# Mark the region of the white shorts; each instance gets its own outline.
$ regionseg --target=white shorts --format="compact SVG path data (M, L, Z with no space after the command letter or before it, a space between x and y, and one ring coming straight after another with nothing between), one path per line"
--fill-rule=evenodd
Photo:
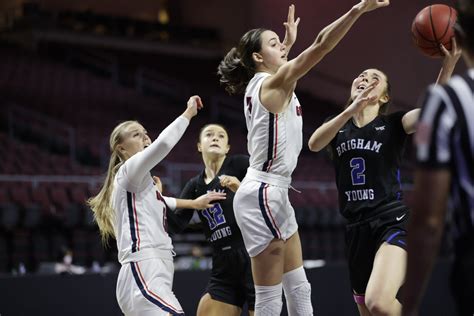
M182 309L172 290L172 286L174 270L173 261L164 259L155 258L136 262L132 262L122 265L117 282L116 294L118 303L123 313L127 316L150 316L185 315Z
M233 205L236 221L241 231L245 245L250 257L254 257L266 249L270 242L274 239L288 240L298 229L294 210L290 203L288 195L288 188L273 185L251 179L245 178L241 184L234 197Z

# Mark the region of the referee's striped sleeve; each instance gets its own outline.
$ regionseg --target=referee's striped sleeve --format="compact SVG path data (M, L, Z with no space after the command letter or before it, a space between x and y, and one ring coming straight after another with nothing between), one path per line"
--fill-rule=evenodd
M445 168L449 166L452 157L451 150L451 133L455 120L455 115L451 101L445 90L442 86L430 86L425 95L415 137L416 151L418 166L428 168Z

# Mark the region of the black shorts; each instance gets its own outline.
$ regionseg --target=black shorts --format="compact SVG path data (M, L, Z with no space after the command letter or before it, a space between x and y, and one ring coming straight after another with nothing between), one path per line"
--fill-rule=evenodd
M255 302L255 292L251 268L251 263L250 258L245 248L241 248L218 251L214 251L213 256L213 265L210 279L207 286L206 291L215 300L243 308L246 302L249 310L254 310Z
M462 316L467 315L472 316L474 313L474 236L468 236L457 241L455 247L455 259L452 267L451 280L451 288L456 303L458 315Z
M349 270L351 285L354 292L358 294L365 294L366 289L372 270L376 252L383 242L398 246L406 250L406 236L407 238L406 228L410 211L406 208L395 210L390 210L376 216L346 225L346 254L348 261Z

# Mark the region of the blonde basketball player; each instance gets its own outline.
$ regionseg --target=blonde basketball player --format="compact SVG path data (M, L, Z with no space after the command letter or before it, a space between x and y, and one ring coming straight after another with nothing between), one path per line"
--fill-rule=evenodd
M107 176L99 194L88 201L100 230L104 243L111 237L116 237L118 252L118 259L122 266L118 277L116 294L120 308L125 315L155 316L174 315L185 315L172 290L174 269L173 264L173 246L167 232L166 207L174 208L178 207L201 208L212 207L211 201L225 198L224 193L209 193L194 200L182 200L164 197L155 187L150 170L166 157L185 132L190 121L202 106L199 96L194 96L189 99L186 110L160 134L152 143L144 127L135 121L126 121L116 126L110 137L111 156Z

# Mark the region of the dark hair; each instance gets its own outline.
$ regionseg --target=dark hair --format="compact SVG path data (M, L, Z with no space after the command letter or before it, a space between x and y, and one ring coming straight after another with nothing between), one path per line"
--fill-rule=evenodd
M212 125L218 126L222 128L225 132L227 134L228 140L229 138L229 134L227 129L224 125L217 123L209 123L205 125L200 129L198 136L198 143L200 143L201 137L202 132L208 127Z
M391 84L387 76L388 75L385 75L386 79L386 88L384 92L388 97L388 100L380 106L379 110L379 114L386 114L388 111L391 101L392 89Z
M219 80L221 84L225 86L226 91L230 94L244 93L246 86L255 73L255 64L252 57L253 52L261 52L261 34L267 29L261 28L257 29L253 29L245 33L241 38L237 47L233 47L219 64L217 73L220 78Z
M391 101L392 89L391 84L389 80L387 75L383 72L375 68L372 68L379 71L385 76L386 80L386 88L384 92L385 93L386 93L388 97L388 101L380 105L379 111L378 114L386 114L388 111ZM347 108L353 101L352 97L349 97L349 98L344 108Z
M474 53L474 0L459 0L456 4L456 8L458 13L457 20L455 27L455 31L456 39L463 49L467 49L470 53Z

